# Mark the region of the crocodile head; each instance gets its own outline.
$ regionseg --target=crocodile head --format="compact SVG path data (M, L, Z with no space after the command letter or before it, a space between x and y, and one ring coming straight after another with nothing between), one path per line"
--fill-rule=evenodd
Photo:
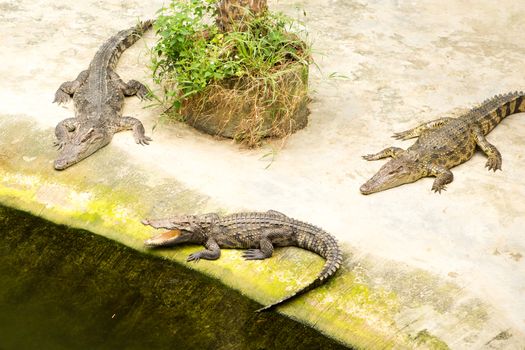
M386 190L394 187L413 182L425 176L420 163L417 158L410 154L406 153L396 158L391 160L382 166L376 174L364 184L360 188L361 193L366 195Z
M163 228L171 230L152 237L144 242L145 246L150 247L170 246L182 243L203 243L204 239L204 235L212 223L212 220L205 215L185 215L167 219L155 220L146 219L142 221L143 224L158 228Z
M60 147L60 152L58 157L54 163L54 168L57 170L62 170L84 159L105 146L111 141L112 133L108 132L107 128L96 122L88 122L80 125L73 130L70 131L67 140Z

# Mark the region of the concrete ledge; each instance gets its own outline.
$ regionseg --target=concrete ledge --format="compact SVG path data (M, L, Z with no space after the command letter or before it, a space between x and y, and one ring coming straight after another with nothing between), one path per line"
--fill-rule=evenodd
M344 1L325 2L314 0L298 4L307 12L307 24L322 55L316 60L326 75L312 74L312 87L316 91L309 126L290 137L285 145L271 142L264 150L244 150L224 140L213 139L180 124L157 125L160 108L146 108L135 98L127 98L124 114L140 118L155 141L148 147L135 146L130 132L117 134L109 146L64 172L53 171L53 126L74 114L70 105L62 109L50 103L57 87L86 67L99 45L110 35L135 23L136 17L149 18L162 3L154 2L144 9L119 2L88 3L71 8L67 3L37 6L25 1L3 6L1 26L5 64L1 66L0 107L0 202L67 225L89 230L139 250L153 231L140 225L140 218L174 213L276 209L300 220L310 221L336 235L343 245L346 259L341 272L326 285L277 310L355 348L446 348L461 349L484 348L519 349L525 342L524 259L525 241L520 233L525 225L523 141L524 119L519 115L508 118L488 136L504 155L503 172L489 173L483 169L484 157L478 153L471 161L454 169L455 180L443 196L430 193L431 178L365 198L357 189L381 164L363 162L359 156L390 145L389 135L452 111L468 107L496 93L519 89L523 80L519 75L525 53L515 41L523 31L519 6L510 1L498 5L485 4L471 8L458 1L447 1L447 15L441 15L442 6ZM264 305L287 294L313 279L322 266L322 259L298 248L278 249L272 259L260 262L244 262L239 251L226 251L219 261L187 265L199 272L210 275ZM124 53L117 70L124 80L135 79L148 82L146 46L142 40ZM182 265L194 246L155 252ZM348 77L341 80L325 78L332 71ZM293 15L294 5L277 4ZM155 41L150 31L146 44ZM394 142L403 147L410 143Z
M171 349L175 347L182 349L229 349L233 350L282 348L304 350L316 349L343 350L345 346L321 335L313 329L277 313L254 314L253 310L259 306L256 302L225 286L219 280L198 273L178 263L140 253L133 249L90 232L53 224L40 218L0 205L0 306L0 328L2 347L6 349L69 349L74 348L97 349Z
M140 224L140 219L151 214L160 215L172 213L217 211L226 212L225 208L204 195L186 188L175 180L161 176L139 164L130 164L122 152L110 146L68 170L58 173L51 167L54 151L50 146L53 138L51 130L39 130L35 124L22 116L11 116L0 119L2 134L1 148L4 155L0 177L0 197L3 204L22 209L50 220L86 229L142 251L142 241L154 232ZM502 327L503 316L485 302L470 295L457 284L426 271L358 252L345 244L345 261L340 273L327 284L289 304L279 308L279 312L311 325L326 334L356 348L417 347L422 344L435 344L428 348L446 347L445 343L433 334L440 333L446 338L452 331L458 338L470 333L470 341L479 339L484 332L495 332ZM314 278L323 265L323 260L314 254L295 248L278 249L273 258L259 262L248 262L243 260L239 251L225 249L219 261L201 261L197 264L187 264L184 258L199 247L181 247L176 249L151 252L219 279L224 283L263 304L269 303L299 288ZM24 150L23 154L15 154L15 150Z

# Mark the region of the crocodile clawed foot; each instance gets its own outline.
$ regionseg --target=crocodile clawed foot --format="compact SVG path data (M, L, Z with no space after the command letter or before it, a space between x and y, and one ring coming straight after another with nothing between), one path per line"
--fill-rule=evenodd
M266 258L266 257L262 251L258 249L249 249L243 253L243 258L246 260L262 260Z
M442 194L441 193L441 191L446 191L446 186L444 185L434 185L432 188L432 190L436 193Z
M149 137L145 136L139 136L141 137L137 137L135 141L136 141L137 144L144 145L149 145L149 142L153 140Z
M146 100L151 100L152 98L152 94L145 88L143 89L139 89L136 94L136 95L139 99L143 101Z
M199 252L191 254L187 257L187 262L192 262L190 261L198 262L200 260L201 256Z
M410 139L409 134L408 132L397 132L399 133L394 133L392 136L392 138L399 140L406 140Z
M59 105L66 103L71 99L71 96L61 90L59 90L55 93L55 97L53 103L57 103Z
M489 171L492 170L495 172L497 170L501 170L501 167L502 163L501 158L496 157L492 157L488 159L486 164L485 167L488 168Z

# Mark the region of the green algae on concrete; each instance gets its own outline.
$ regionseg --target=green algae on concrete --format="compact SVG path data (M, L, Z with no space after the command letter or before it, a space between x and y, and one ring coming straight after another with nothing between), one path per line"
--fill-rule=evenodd
M161 207L166 211L199 210L204 210L208 201L207 197L185 188L175 181L136 170L125 161L125 155L115 148L107 147L100 151L109 153L108 157L91 157L76 165L73 171L68 170L59 172L53 169L52 162L58 152L52 147L53 133L49 130L39 129L34 122L22 116L9 116L5 119L0 119L0 132L2 148L5 152L0 169L0 195L4 204L15 206L54 221L91 230L134 247L141 247L143 239L149 235L139 222L146 213L157 208L159 202L166 203ZM14 149L22 151L17 154ZM10 117L13 122L7 122Z
M523 283L525 247L521 228L525 225L523 139L525 120L519 116L500 125L489 136L495 144L505 148L506 169L493 175L483 171L484 155L476 154L448 193L435 197L424 182L366 198L359 194L358 185L378 164L366 164L357 156L383 144L391 133L469 106L495 94L522 87L520 72L525 52L516 40L525 28L519 1L480 2L478 7L463 1L330 1L272 1L270 5L303 19L314 40L322 72L337 72L349 79L327 79L316 70L310 72L315 93L310 125L288 139L269 169L263 170L267 162L258 160L266 151L248 151L199 135L178 124L156 129L150 147L135 146L129 133L119 133L108 147L65 172L51 172L56 152L51 146L55 124L73 113L50 104L57 87L86 67L103 39L140 18L150 18L163 3L159 1L143 2L138 6L122 1L53 2L52 9L24 0L17 2L18 9L7 6L0 16L2 58L0 96L0 171L9 178L4 187L23 190L25 202L18 201L21 208L51 218L110 237L140 249L143 237L151 235L134 218L192 211L196 212L276 209L318 224L351 246L345 248L345 269L326 285L279 310L348 343L359 343L362 349L382 348L373 335L402 349L423 347L414 340L422 330L446 342L452 349L522 349L525 343ZM237 251L227 251L229 259L206 264L185 264L185 256L201 247L190 247L154 253L214 276L253 299L275 301L272 296L257 297L251 280L265 279L269 284L277 273L292 283L272 293L291 292L309 276L284 271L293 261L312 271L323 263L318 257L296 249L279 249L278 261L265 263L263 271L253 273L254 264L245 264ZM150 81L144 72L147 50L139 42L124 53L116 70L122 77ZM125 101L124 111L142 120L148 129L157 121L157 108L141 110L144 104L132 97ZM85 210L88 199L94 211L81 218L67 213ZM303 305L322 301L324 305L303 310ZM149 31L144 38L153 45L154 33ZM48 207L48 198L64 205ZM142 193L160 188L155 197ZM16 194L7 199L16 202Z
M0 206L0 310L0 341L2 349L146 349L277 349L345 349L346 347L299 323L275 313L254 314L257 304L239 293L223 286L219 281L194 272L178 264L139 253L127 247L86 231L56 225L16 210Z
M413 338L420 349L445 350L449 350L450 349L447 344L437 338L433 336L425 329L417 333L417 335Z
M156 231L141 224L140 218L190 212L227 211L208 197L190 189L172 179L148 171L140 166L128 164L122 151L110 146L69 169L58 173L51 166L56 152L52 147L52 131L39 129L34 123L22 117L11 120L0 118L1 135L0 146L6 156L1 158L0 181L0 202L27 211L50 220L91 231L139 250L144 250L142 242ZM442 296L436 299L423 299L416 303L406 303L405 291L410 290L405 281L422 281L418 285L424 286L429 280L417 271L407 272L400 282L396 268L382 270L374 267L379 262L363 257L356 259L350 247L343 247L346 259L340 272L323 286L279 308L279 312L308 325L355 348L374 349L418 348L413 336L422 330L399 323L399 315L407 312L407 306L416 308L430 304L435 313L450 312L451 307L440 306L439 300L452 300L454 292L436 279L432 290ZM261 261L244 261L239 251L224 250L220 260L214 261L200 261L196 264L184 262L188 254L202 248L184 246L171 249L150 251L150 254L161 256L220 280L224 284L263 304L270 303L292 293L315 278L323 265L323 259L313 253L293 247L277 249L272 259ZM13 145L23 152L15 152ZM380 278L383 283L373 283ZM395 288L401 284L405 288ZM30 133L31 138L23 137Z

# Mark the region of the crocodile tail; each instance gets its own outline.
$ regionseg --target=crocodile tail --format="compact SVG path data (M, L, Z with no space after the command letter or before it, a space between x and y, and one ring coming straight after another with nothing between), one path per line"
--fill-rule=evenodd
M471 110L470 114L474 117L475 121L479 123L485 135L489 133L494 128L506 117L512 114L523 112L525 111L525 93L517 91L501 95L498 95L486 100L479 106Z
M337 242L333 236L322 230L311 225L303 224L310 229L305 230L299 229L298 238L298 246L305 249L315 252L326 259L325 265L314 281L291 295L276 302L255 311L258 312L267 311L296 297L306 293L325 283L329 278L333 276L342 264L342 255Z
M108 64L109 68L114 69L120 57L124 51L138 41L145 31L152 27L154 20L145 20L147 21L139 22L137 25L126 30L122 30L112 37L105 43L102 46L96 54L104 57L107 57L105 53L110 53L109 61Z

